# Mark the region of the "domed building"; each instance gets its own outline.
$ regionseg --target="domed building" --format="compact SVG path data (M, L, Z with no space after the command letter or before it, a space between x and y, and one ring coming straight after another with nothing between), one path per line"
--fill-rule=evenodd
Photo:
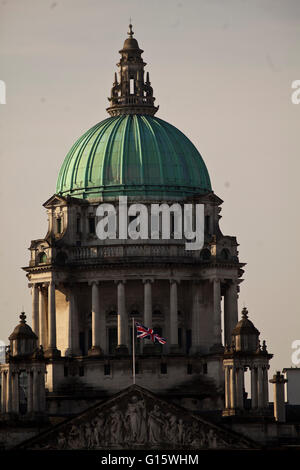
M214 194L206 165L198 150L180 130L156 116L157 110L149 75L145 73L141 50L130 26L129 36L120 52L119 75L115 77L107 110L110 116L94 126L75 142L65 158L59 172L55 194L44 204L48 218L48 232L44 239L32 241L30 264L25 270L32 290L32 325L48 360L46 384L51 412L57 412L59 394L64 390L59 406L62 413L66 413L63 402L68 384L75 383L79 394L84 393L84 404L90 398L115 393L132 384L132 317L166 339L166 344L154 344L149 340L136 340L136 384L173 399L180 404L206 410L223 408L224 381L222 365L224 345L231 342L231 333L238 320L238 291L243 271L238 256L236 237L223 235L219 227L221 199ZM162 239L162 225L156 238L120 237L120 197L129 207L131 203L141 203L147 208L154 204L168 204L170 220L170 238ZM174 203L183 209L185 204L203 205L204 240L201 249L187 251L184 239L176 237L172 209ZM97 209L102 203L114 205L119 223L116 238L99 239L97 235ZM67 397L68 412L72 413L72 397ZM128 213L127 225L136 217Z
M260 347L259 334L244 308L242 320L238 321L238 295L244 267L238 256L238 244L235 236L223 235L219 226L222 201L213 191L206 164L193 143L177 128L156 116L158 108L141 50L130 25L128 36L120 52L119 74L115 76L107 110L110 116L88 130L74 143L63 162L58 176L55 194L44 203L48 220L48 228L45 238L31 241L29 266L24 267L32 294L32 331L24 322L24 317L11 337L13 353L0 369L3 378L12 363L17 374L25 367L27 374L27 397L32 404L32 374L27 362L40 360L36 368L46 367L44 392L40 391L44 415L57 418L74 417L55 432L37 441L39 448L108 448L155 446L202 448L252 447L248 440L231 434L202 419L203 415L214 420L231 419L236 416L268 417L268 370L271 357L264 344ZM245 392L244 371L251 369L253 399L250 412ZM2 392L2 411L7 414L10 409L6 404L11 394L7 380ZM132 413L143 425L143 435L130 427ZM32 357L26 353L37 343L40 347ZM14 340L21 335L26 340L23 346ZM114 422L122 423L114 433ZM192 249L188 243L198 240ZM158 426L163 417L166 426ZM19 408L15 400L14 411ZM16 351L21 357L13 357Z

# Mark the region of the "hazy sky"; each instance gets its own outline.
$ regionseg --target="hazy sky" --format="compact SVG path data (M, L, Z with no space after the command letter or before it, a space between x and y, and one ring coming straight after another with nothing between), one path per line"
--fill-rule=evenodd
M240 310L246 303L251 317L274 356L270 371L291 365L291 342L300 337L299 302L299 174L299 140L300 106L291 103L291 82L300 78L299 48L300 40L300 1L202 0L48 0L0 0L0 78L7 84L7 105L0 105L0 136L1 258L0 339L5 341L18 321L18 315L23 305L31 320L31 298L25 274L20 268L28 265L30 240L45 236L47 229L47 218L42 204L54 193L59 169L67 152L74 142L85 130L108 116L105 110L122 44L126 36L130 15L135 35L144 53L157 102L161 106L157 116L168 121L183 131L198 148L207 165L215 193L224 200L221 227L224 234L238 236L240 259L247 264L240 294Z

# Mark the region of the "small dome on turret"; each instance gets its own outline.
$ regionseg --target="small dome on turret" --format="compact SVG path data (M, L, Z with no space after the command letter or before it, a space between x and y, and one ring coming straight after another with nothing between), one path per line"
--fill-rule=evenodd
M248 315L248 311L245 306L242 311L242 318L237 324L232 333L234 345L236 351L243 351L254 352L258 349L259 345L259 337L260 333L253 323L249 320Z
M133 49L131 50L140 50L139 47L137 40L134 38L133 37L134 31L133 33L132 26L130 23L129 27L129 31L127 34L130 36L124 41L123 50Z
M31 355L37 348L37 342L38 338L31 328L26 322L26 316L23 311L20 316L20 322L15 328L13 332L9 337L10 343L10 356L24 356Z

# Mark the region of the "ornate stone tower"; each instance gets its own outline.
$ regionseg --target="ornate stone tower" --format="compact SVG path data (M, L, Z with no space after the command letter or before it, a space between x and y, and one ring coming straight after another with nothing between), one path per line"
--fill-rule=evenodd
M38 348L38 338L26 322L26 316L23 311L20 316L20 322L9 337L10 343L6 353L6 363L0 364L1 384L1 419L22 418L23 420L40 419L45 419L45 374L46 372L45 361L42 348Z
M263 341L263 347L260 346L259 337L260 333L248 318L248 311L244 307L242 313L242 318L237 324L232 333L232 342L230 346L226 346L224 357L225 383L225 409L222 416L232 416L236 415L249 416L262 416L270 414L268 407L269 402L268 397L268 376L269 362L273 355L268 353L265 341ZM245 405L245 386L244 377L245 371L249 368L251 372L251 409L247 409Z
M125 40L123 47L120 51L121 59L117 66L120 68L119 81L115 72L115 78L111 92L111 96L109 99L111 105L107 110L111 116L117 116L121 114L142 114L153 115L157 112L158 108L153 105L155 100L149 77L149 72L147 72L146 81L144 79L144 68L146 64L143 60L141 56L143 52L139 47L137 40L133 36L132 26L130 23L128 32L129 38Z

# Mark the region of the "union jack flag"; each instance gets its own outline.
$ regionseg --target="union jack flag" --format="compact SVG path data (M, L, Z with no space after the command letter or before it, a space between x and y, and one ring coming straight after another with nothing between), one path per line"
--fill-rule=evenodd
M147 338L151 339L154 343L157 342L161 344L166 344L166 339L163 338L156 333L154 333L153 329L149 328L148 328L137 322L135 322L137 333L137 338L144 339L142 338Z

